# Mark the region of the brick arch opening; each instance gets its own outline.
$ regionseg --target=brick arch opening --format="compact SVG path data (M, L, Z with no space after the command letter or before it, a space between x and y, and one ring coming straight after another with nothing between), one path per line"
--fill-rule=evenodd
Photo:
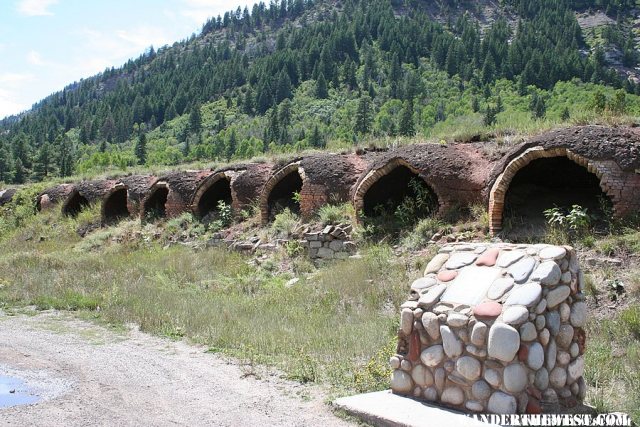
M36 200L36 211L41 212L45 207L46 206L50 204L50 197L46 194L42 194L44 195L39 195Z
M169 191L167 184L163 182L160 183L156 183L152 188L149 194L144 200L141 214L144 221L151 221L155 219L167 217L166 207Z
M128 191L126 186L122 185L118 185L104 198L102 206L102 224L107 225L114 224L128 217L130 214L128 207Z
M370 171L356 188L353 203L360 217L371 217L377 215L378 206L383 206L387 209L394 209L408 196L415 196L409 183L413 179L417 179L425 185L431 200L424 215L437 214L441 206L441 199L434 187L418 170L403 159L394 159L381 168Z
M281 169L268 180L261 193L260 203L262 222L265 224L272 220L277 214L286 208L297 214L300 214L300 203L294 200L295 194L300 194L305 181L305 175L303 169L298 162L288 165Z
M607 172L590 160L563 148L545 149L538 146L526 151L508 164L503 173L499 175L490 192L489 207L490 228L493 235L503 229L505 217L512 218L516 224L527 227L534 232L541 229L547 223L543 211L554 207L569 208L574 204L587 208L590 213L603 215L602 206L610 206L614 211L619 195L611 190L606 183L608 181Z
M223 201L226 205L231 205L233 200L231 186L231 179L224 173L217 173L206 179L200 186L194 196L192 207L194 214L200 218L204 218L211 214L215 214L218 209L218 202Z
M62 207L62 211L65 216L75 217L83 210L90 205L88 199L81 195L78 190L74 190L69 196L65 202Z

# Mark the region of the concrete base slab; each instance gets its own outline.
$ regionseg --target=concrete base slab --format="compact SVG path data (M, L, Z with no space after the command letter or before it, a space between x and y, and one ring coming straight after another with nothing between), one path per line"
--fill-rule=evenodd
M333 404L338 408L377 427L433 427L437 426L474 427L482 427L497 426L493 424L488 424L466 416L459 412L436 406L394 394L388 390L385 391L363 394L337 399Z

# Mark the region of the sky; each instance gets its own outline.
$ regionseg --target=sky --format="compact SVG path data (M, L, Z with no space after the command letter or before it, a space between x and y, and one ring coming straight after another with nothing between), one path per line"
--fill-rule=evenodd
M253 5L257 1L245 0L0 0L0 118L27 110L36 102L75 81L92 76L112 66L118 67L131 58L136 58L151 46L157 48L186 38L200 31L207 18L241 7Z

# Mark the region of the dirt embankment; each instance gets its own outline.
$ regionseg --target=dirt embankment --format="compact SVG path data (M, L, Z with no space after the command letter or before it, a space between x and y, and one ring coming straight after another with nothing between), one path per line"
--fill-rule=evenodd
M43 397L38 404L0 409L0 424L14 426L36 425L59 426L113 425L124 426L157 425L205 425L228 426L252 425L289 426L321 425L326 426L347 426L346 422L334 416L323 402L324 397L317 389L286 381L273 374L261 379L246 375L236 362L213 354L206 354L204 348L150 336L134 329L114 331L60 313L50 312L34 316L7 316L0 311L0 375L17 376Z

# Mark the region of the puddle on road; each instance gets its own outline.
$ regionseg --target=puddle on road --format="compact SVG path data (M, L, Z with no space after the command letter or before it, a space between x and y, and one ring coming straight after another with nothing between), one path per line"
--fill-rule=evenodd
M35 403L39 401L40 397L31 392L24 382L18 378L5 376L0 375L0 408L5 408L19 405L23 405Z

